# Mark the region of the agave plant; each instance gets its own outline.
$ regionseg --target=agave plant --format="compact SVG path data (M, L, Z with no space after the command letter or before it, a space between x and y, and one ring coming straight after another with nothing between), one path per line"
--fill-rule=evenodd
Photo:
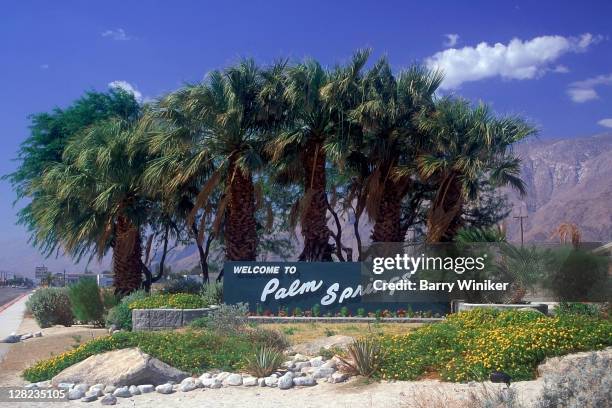
M367 377L371 377L378 371L384 356L384 352L380 344L376 339L370 337L367 337L356 340L348 346L345 358L338 356L341 362L341 369L352 374L358 374Z
M246 370L252 375L259 378L269 376L277 370L283 361L283 355L274 348L266 347L264 346L256 351L255 356L246 358L247 365L246 366Z

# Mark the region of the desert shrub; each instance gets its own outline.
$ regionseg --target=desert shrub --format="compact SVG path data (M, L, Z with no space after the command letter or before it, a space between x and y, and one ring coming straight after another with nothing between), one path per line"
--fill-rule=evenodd
M90 323L98 326L102 326L104 322L104 305L101 298L101 293L96 281L93 277L84 277L72 285L68 289L68 294L73 314L77 320L83 323Z
M277 349L266 347L261 347L251 356L246 357L246 371L250 374L256 377L268 377L278 369L283 361L283 355Z
M173 279L164 284L164 285L160 291L160 293L165 294L176 294L180 293L197 294L201 292L202 288L202 284L196 280L191 278L180 278L178 279Z
M205 316L195 319L190 322L189 326L196 329L203 329L208 327L209 325L209 318L206 316Z
M332 346L334 347L324 348L326 347L321 347L318 354L324 358L324 359L328 360L334 357L335 356L341 356L345 355L345 350L337 346Z
M290 345L288 340L286 336L282 333L277 330L274 330L261 327L254 327L256 328L249 329L246 333L247 336L253 343L260 344L266 347L275 349L281 351L287 349Z
M601 314L601 310L597 305L581 303L573 302L561 302L555 307L554 311L555 315L583 315L587 316L596 317Z
M219 305L223 303L223 284L220 282L215 282L213 283L205 284L202 288L201 295L209 305Z
M65 288L40 288L35 291L26 303L27 310L33 315L40 327L45 328L58 324L66 326L72 325L74 318L68 293Z
M122 298L120 302L114 307L109 310L106 319L106 325L109 327L114 325L117 329L132 330L132 325L131 310L129 306L134 301L146 298L148 296L146 292L142 291L136 291L129 295Z
M607 407L612 406L612 360L609 355L601 353L591 353L587 358L575 359L560 370L545 374L544 379L545 384L541 395L538 399L538 408L584 408Z
M358 374L366 377L370 377L377 373L384 356L384 352L378 339L370 337L365 337L356 340L348 346L344 357L339 357L342 364L341 366L342 370L354 374Z
M209 314L207 326L212 330L221 333L235 333L244 329L247 323L248 307L247 303L240 303L233 305L222 304Z
M186 309L204 308L208 306L208 304L204 298L197 294L178 293L174 294L158 294L147 296L143 298L137 299L129 303L129 309L148 309L163 308Z
M27 380L31 382L41 381L50 379L66 368L83 360L93 355L124 348L138 347L144 352L176 368L192 374L200 374L211 369L217 369L229 371L236 371L244 368L246 356L253 355L260 345L252 343L247 337L228 334L220 334L204 331L170 332L121 332L108 336L97 338L81 345L76 348L46 360L40 361L25 370L22 375Z
M120 297L115 294L113 289L109 288L100 288L101 297L105 312L107 312L114 307L118 305L120 301Z
M443 380L454 381L485 380L493 369L507 372L515 381L533 379L536 366L547 357L558 356L574 352L601 349L612 344L612 323L606 320L577 315L546 317L536 312L520 311L500 311L489 309L477 309L452 315L443 322L419 328L405 335L383 336L381 340L383 348L386 352L380 371L380 377L387 379L410 380L418 379L428 371L437 371Z

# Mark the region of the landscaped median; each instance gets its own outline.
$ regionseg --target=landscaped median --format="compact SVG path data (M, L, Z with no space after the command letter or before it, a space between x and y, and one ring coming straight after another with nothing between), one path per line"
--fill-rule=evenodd
M348 351L332 350L353 365L351 369L354 374L366 372L379 379L412 380L433 375L449 381L485 380L494 369L506 372L515 380L534 379L537 365L547 358L581 351L598 350L612 345L612 324L610 320L583 315L567 314L549 317L531 311L503 311L479 309L449 316L446 321L425 326L400 335L371 334L368 341L359 347L372 348L360 351L367 357L359 363ZM113 350L136 347L170 365L185 372L197 375L213 370L240 372L247 370L252 359L262 348L272 344L279 351L289 346L278 332L246 326L243 319L240 327L233 327L225 319L222 327L218 323L208 323L199 328L193 328L178 332L121 332L86 343L73 350L36 364L24 371L24 378L32 382L50 379L64 369L93 355ZM359 367L363 363L369 367ZM277 367L267 367L274 371Z

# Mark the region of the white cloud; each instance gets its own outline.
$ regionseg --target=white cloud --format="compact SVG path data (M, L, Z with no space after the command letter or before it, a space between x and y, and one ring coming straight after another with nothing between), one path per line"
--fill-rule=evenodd
M599 121L598 120L598 124L604 127L612 128L612 118L605 118L607 119L603 119Z
M121 80L117 80L109 83L108 86L110 88L118 88L130 93L134 96L136 100L140 102L143 100L143 96L141 92L134 86L128 82L126 81Z
M552 69L552 72L557 73L569 73L570 71L568 67L564 65L558 65Z
M121 28L117 28L115 29L110 29L105 31L101 33L102 37L108 37L114 40L121 41L125 41L133 39L133 37L129 36L125 31L125 30Z
M577 103L581 103L600 98L595 88L599 86L612 86L612 73L607 75L601 75L581 81L577 81L570 84L567 90L568 94L572 100Z
M457 34L445 34L446 40L443 45L446 47L453 47L458 44L459 38L460 36Z
M474 47L452 48L439 52L426 59L425 64L430 68L443 69L445 76L441 89L451 89L458 88L462 83L496 77L519 80L536 78L551 70L550 66L558 59L565 54L570 53L584 52L591 45L600 41L602 37L586 33L579 37L549 36L542 36L524 41L517 38L511 40L508 44L496 43L491 45L485 42L480 43Z

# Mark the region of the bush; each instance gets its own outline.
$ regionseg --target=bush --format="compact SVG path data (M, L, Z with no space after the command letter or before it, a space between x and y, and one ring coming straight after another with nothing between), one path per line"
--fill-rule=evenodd
M211 312L208 318L208 327L214 331L221 333L235 333L244 329L247 323L248 307L247 303L239 303L235 305L230 305L222 304L216 309Z
M66 288L40 288L35 291L26 303L27 310L32 314L41 328L49 327L58 324L66 326L72 325L74 318L71 307L70 299Z
M283 354L273 348L263 347L256 351L254 355L246 358L246 369L248 373L256 377L267 377L276 371L283 361Z
M90 323L98 326L102 326L104 322L104 306L101 297L101 293L96 281L93 277L84 277L68 288L68 293L70 300L72 311L76 319L83 323Z
M163 294L175 294L182 293L195 294L199 294L202 290L202 284L196 280L191 278L181 278L179 279L173 279L167 282L160 291Z
M561 302L555 307L554 311L555 315L581 315L594 317L598 317L601 313L601 311L597 305L569 302Z
M102 288L100 289L102 301L105 311L107 312L114 307L118 305L120 301L120 297L114 294L114 290L110 288Z
M371 377L378 371L384 355L380 342L376 339L368 337L359 339L348 345L346 353L346 357L339 357L342 363L342 369L354 375L358 374L367 377Z
M118 329L127 330L132 330L132 325L131 310L129 306L132 302L139 300L144 299L148 296L146 292L141 290L124 297L116 306L111 309L107 315L106 320L107 327L113 325Z
M500 311L489 309L477 309L469 312L463 312L449 316L445 322L422 327L408 334L382 337L382 348L387 351L378 376L387 379L416 380L430 370L437 371L443 380L455 381L486 380L492 370L505 371L516 381L533 379L537 365L546 358L581 351L600 349L612 345L612 322L578 315L547 317L536 312L520 311Z
M227 334L218 334L210 332L175 332L120 332L110 336L97 338L81 345L76 348L46 360L41 361L26 369L23 373L23 377L30 382L34 382L48 380L66 368L83 360L93 355L124 348L138 347L144 352L172 366L191 374L197 375L212 369L218 369L226 371L237 371L243 369L245 365L245 357L254 354L260 345L252 343L247 337Z
M148 309L163 308L186 309L204 308L209 305L203 297L195 294L179 293L175 294L159 294L147 296L133 301L129 303L129 309Z
M544 388L538 402L537 408L565 408L612 407L612 395L610 391L612 387L612 362L609 356L592 352L587 358L574 359L571 364L567 364L562 370L544 375Z
M280 351L284 350L290 346L289 342L286 336L282 333L278 331L259 327L255 327L255 328L248 330L246 334L250 341L256 344L261 344L268 348L272 348Z
M203 286L201 293L202 296L209 305L219 305L223 303L223 284L220 282L216 282L214 283L210 283Z

